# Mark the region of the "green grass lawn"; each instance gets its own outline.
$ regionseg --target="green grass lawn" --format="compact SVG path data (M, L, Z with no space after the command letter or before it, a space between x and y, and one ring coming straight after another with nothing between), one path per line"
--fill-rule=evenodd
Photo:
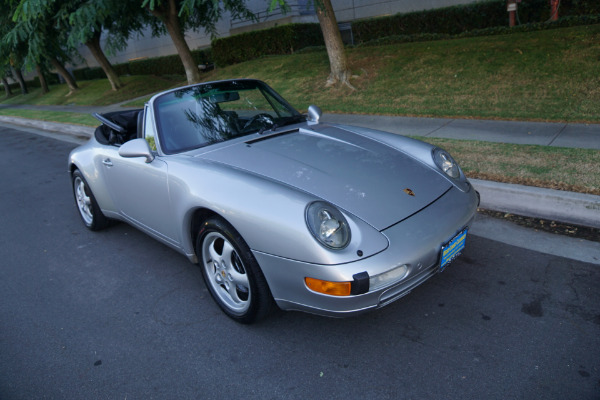
M271 56L214 70L202 76L205 81L244 77L261 79L273 87L298 109L306 110L309 104L317 104L326 112L439 117L600 123L600 25L585 26L516 34L368 47L350 48L346 50L353 76L351 82L359 90L353 91L345 87L324 88L324 84L329 73L328 57L324 50L284 56ZM140 106L150 97L128 104Z
M451 139L415 137L443 148L450 152L460 165L467 176L473 178L541 187L600 195L600 151L591 149L581 149L531 145L523 145Z
M498 36L493 36L369 47L349 48L347 53L354 76L351 82L359 90L353 91L345 87L323 88L328 72L328 59L325 51L283 56L266 57L213 71L206 75L207 80L241 77L250 77L264 80L278 91L292 104L301 109L306 109L309 104L317 104L326 112L358 113L419 116L583 122L600 122L600 25L587 26Z
M113 91L107 79L78 82L79 90L69 95L69 90L66 84L51 85L49 93L43 95L40 88L31 89L26 96L15 92L13 96L0 100L0 104L13 104L18 105L22 104L39 105L110 105L153 93L184 84L184 78L176 77L136 76L126 76L120 78L126 87L118 91Z
M40 110L16 109L0 109L0 116L9 116L23 118L46 121L74 124L94 127L99 125L98 120L91 115L86 113L64 112L59 112Z

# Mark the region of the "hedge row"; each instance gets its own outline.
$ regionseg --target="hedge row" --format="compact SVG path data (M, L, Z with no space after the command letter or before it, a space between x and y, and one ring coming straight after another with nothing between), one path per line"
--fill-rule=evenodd
M178 75L185 75L185 71L183 65L179 56L176 54L167 56L149 58L141 60L136 60L118 64L114 64L113 67L118 75ZM103 79L107 77L99 66L91 68L87 67L74 70L72 73L76 80L84 80ZM210 48L203 50L196 50L192 51L192 55L197 64L204 64L209 63L212 57Z
M319 24L313 23L303 23L301 24L290 24L282 25L271 28L244 33L224 38L215 39L212 43L212 50L213 60L217 65L222 66L238 63L258 58L265 55L290 54L296 51L309 46L318 46L324 44L323 38Z
M352 28L353 36L356 43L363 43L391 36L423 34L439 34L456 35L464 32L508 25L508 16L506 0L494 0L463 5L375 18L352 22ZM550 18L550 6L548 0L523 0L518 6L518 18L521 24L543 22ZM600 14L600 0L560 0L559 16L572 16Z
M462 32L458 34L454 35L442 33L427 33L407 35L393 35L361 43L356 47L369 46L375 46L400 43L440 40L445 40L455 38L485 36L499 35L523 32L529 32L550 29L585 25L600 24L600 14L596 15L592 15L568 17L561 18L557 21L549 22L543 22L524 24L511 28L507 26L499 26Z
M41 84L38 76L36 76L30 80L25 81L27 89L36 88L40 88ZM45 74L46 81L48 85L59 84L59 79L57 74L49 73ZM20 86L18 82L13 82L9 84L11 91L16 92L20 92Z

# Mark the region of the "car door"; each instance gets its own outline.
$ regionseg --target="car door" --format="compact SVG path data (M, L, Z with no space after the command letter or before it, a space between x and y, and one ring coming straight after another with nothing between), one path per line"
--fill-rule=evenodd
M144 157L124 158L116 151L105 156L102 161L104 172L110 192L116 207L123 216L132 224L152 235L174 246L179 246L179 241L169 195L169 180L168 165L163 157L156 156L152 162L147 163Z

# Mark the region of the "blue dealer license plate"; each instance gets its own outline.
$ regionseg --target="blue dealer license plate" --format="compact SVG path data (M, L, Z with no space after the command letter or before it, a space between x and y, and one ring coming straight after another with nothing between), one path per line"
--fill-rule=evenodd
M466 240L467 232L468 228L466 228L462 231L442 247L441 253L441 257L440 270L442 270L453 260L460 255L461 251L464 249Z

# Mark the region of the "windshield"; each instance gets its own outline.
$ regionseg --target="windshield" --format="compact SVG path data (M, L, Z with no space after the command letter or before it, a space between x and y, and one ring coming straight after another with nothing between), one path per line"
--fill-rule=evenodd
M165 94L155 99L154 108L161 145L165 153L172 154L247 135L271 129L274 130L282 126L304 121L306 119L274 91L263 82L251 80L238 80L203 84L185 88Z

